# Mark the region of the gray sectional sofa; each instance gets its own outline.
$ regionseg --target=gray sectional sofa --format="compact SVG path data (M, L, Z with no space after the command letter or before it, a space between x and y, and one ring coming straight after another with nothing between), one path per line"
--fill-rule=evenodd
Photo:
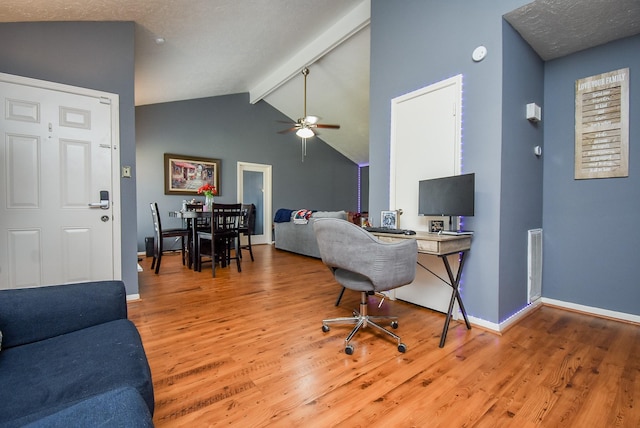
M312 213L306 224L299 224L293 221L297 210L286 210L291 212L288 222L285 217L276 215L275 223L275 248L288 251L320 259L320 255L313 229L313 224L316 218L337 218L347 220L347 213L344 211L316 211ZM279 211L281 215L284 212L280 209Z

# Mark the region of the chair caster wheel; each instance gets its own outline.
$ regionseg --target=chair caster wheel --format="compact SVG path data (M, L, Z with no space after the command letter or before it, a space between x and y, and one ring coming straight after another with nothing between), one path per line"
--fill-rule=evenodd
M352 345L347 345L345 348L345 353L349 355L352 355L354 349Z
M391 326L393 329L397 329L398 327L398 322L396 321L392 321L391 324Z
M402 343L401 342L398 346L398 351L401 353L405 353L407 348L406 349L406 345Z
M330 328L328 325L323 325L322 327L322 331L326 333L327 332L331 329Z

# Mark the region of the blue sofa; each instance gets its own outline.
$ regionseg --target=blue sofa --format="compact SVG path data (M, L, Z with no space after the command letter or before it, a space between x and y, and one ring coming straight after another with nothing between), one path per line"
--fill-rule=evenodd
M126 293L122 281L102 281L24 289L0 290L0 427L67 427L71 426L152 427L154 404L153 388L150 369L138 331L127 318Z

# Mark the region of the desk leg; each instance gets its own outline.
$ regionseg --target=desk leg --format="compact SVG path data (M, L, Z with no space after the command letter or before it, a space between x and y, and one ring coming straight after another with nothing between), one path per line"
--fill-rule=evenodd
M460 263L456 276L454 277L450 264L446 255L440 256L444 263L450 281L450 285L453 289L447 314L439 346L440 348L444 347L455 301L457 300L464 318L467 329L471 329L471 326L468 320L466 312L459 291L460 279L466 256L466 251L461 252Z

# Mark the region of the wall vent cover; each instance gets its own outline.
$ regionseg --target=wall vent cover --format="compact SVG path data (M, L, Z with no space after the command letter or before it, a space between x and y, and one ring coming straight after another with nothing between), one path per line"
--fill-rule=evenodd
M542 229L533 229L528 231L528 303L530 304L541 297L542 279Z

